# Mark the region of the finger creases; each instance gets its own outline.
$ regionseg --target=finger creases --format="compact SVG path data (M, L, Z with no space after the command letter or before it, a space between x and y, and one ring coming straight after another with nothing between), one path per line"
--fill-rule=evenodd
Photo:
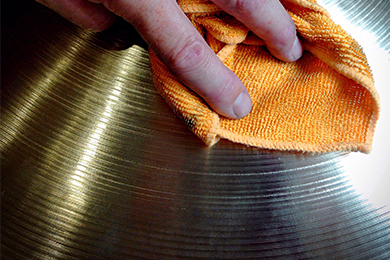
M281 2L294 22L305 51L300 59L294 62L284 62L274 57L264 45L265 41L240 20L234 18L210 1L202 0L180 0L178 5L183 6L188 18L223 64L228 68L241 80L253 101L253 107L246 117L239 119L232 119L220 115L200 96L186 87L171 72L153 51L150 52L151 66L156 87L178 115L185 121L191 130L209 146L215 144L220 138L257 147L271 149L315 152L346 151L360 151L366 153L370 152L375 128L379 115L379 98L373 82L373 77L362 48L346 31L332 21L328 13L313 0L285 0ZM246 97L240 94L238 100Z

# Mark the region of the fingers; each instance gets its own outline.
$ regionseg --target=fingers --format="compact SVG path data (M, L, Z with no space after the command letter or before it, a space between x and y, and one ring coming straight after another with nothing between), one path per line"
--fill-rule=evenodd
M174 0L168 0L161 4L161 0L149 0L139 1L119 0L117 1L103 0L103 4L110 10L121 16L133 25L180 81L198 94L218 113L231 118L242 118L250 112L252 105L250 97L244 86L234 73L225 67L184 14Z
M115 19L115 15L104 7L103 5L94 3L84 0L35 0L38 2L46 6L55 11L65 18L85 29L89 29L95 31L100 31L104 30L108 28L114 23Z
M269 51L276 57L284 61L294 61L300 58L303 50L300 42L296 35L295 25L291 18L282 5L279 0L211 0L217 5L225 11L239 20L258 36L264 40Z

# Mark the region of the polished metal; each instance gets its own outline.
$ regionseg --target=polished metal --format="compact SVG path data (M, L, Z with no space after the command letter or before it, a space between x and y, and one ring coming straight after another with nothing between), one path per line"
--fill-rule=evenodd
M390 163L390 87L390 2L386 0L334 1L318 1L327 8L336 21L344 27L362 44L371 65L382 102L382 110L371 155L339 153L318 154L264 150L223 141L209 149L183 125L154 88L148 61L147 46L131 26L121 21L108 31L97 33L82 30L34 1L16 0L3 4L2 30L1 157L2 198L1 205L1 259L390 259Z

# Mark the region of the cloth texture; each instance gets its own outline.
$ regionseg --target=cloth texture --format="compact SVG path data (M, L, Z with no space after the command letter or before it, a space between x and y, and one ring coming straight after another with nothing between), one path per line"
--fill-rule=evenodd
M177 0L179 5L222 62L237 75L247 88L252 99L253 105L250 114L241 119L230 119L219 115L208 106L201 97L180 83L151 49L150 57L155 86L173 109L184 121L193 132L210 147L223 138L239 143L262 148L313 152L350 151L371 152L375 126L379 116L379 98L374 86L372 74L365 55L357 42L338 25L333 22L327 11L313 0L285 0L280 1L293 19L304 49L304 54L298 61L290 63L281 61L271 55L260 38L256 36L238 20L222 11L218 6L207 0Z

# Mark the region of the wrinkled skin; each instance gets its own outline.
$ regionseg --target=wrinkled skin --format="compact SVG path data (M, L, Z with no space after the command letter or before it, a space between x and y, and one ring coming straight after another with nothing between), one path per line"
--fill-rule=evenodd
M245 87L232 71L225 67L196 30L179 7L175 0L40 0L36 0L57 12L64 17L83 28L96 31L101 31L108 28L114 23L116 16L121 17L132 24L144 39L181 82L201 96L216 111L220 114L232 118L242 118L250 112L252 105L250 97ZM264 40L269 51L276 57L284 61L291 62L299 59L302 54L302 46L296 35L295 26L291 18L278 0L211 0L219 7L242 22L258 36Z

